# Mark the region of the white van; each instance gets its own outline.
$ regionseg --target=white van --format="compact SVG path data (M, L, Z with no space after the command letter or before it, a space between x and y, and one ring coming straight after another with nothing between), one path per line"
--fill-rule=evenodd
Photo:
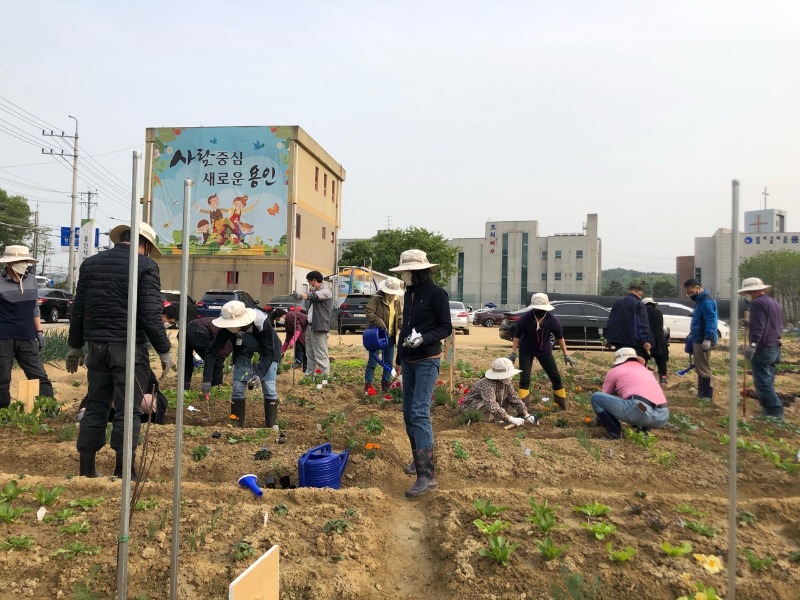
M51 287L49 279L43 276L37 275L35 278L37 283L37 287L40 288L47 288Z

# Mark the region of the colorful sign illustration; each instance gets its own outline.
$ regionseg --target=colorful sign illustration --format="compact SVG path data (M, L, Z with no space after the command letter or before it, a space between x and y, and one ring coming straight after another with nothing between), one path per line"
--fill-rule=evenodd
M192 255L225 254L287 256L287 226L288 184L290 173L290 127L266 127L156 128L152 167L152 204L153 226L158 237L158 245L164 254L180 253L186 235ZM193 180L190 231L182 232L184 183L187 178Z

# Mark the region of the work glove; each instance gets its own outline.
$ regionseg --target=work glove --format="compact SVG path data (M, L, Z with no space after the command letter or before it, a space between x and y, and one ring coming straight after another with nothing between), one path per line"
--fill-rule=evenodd
M528 415L524 420L528 423L532 425L537 425L539 424L539 420L533 415Z
M712 341L708 339L705 339L702 344L702 351L707 352L711 351L712 347Z
M205 381L203 382L202 382L200 387L201 391L204 395L208 395L212 386L211 382L207 382Z
M301 294L296 292L293 292L291 295L293 301L297 302L302 300L303 299Z
M66 360L66 368L69 373L73 373L77 372L78 366L84 366L85 354L82 348L70 348Z
M508 419L509 423L518 427L522 426L525 422L523 418L509 416Z
M755 352L755 348L751 346L750 346L744 349L744 356L746 360L751 361L753 356Z
M172 369L174 364L173 358L169 352L167 352L162 354L158 354L161 361L162 371L166 372Z
M254 375L248 380L247 385L248 390L253 390L260 383L261 379L258 375Z
M37 331L37 339L39 351L45 348L46 341L45 336L43 331L39 331L38 333Z
M576 364L574 360L569 355L565 354L563 358L564 358L565 365L571 366L572 368Z
M416 348L422 345L423 341L422 334L418 333L416 329L412 329L412 333L407 337L403 344L404 347L409 348Z
M508 360L512 362L512 364L516 362L517 357L517 353L515 351L511 351L507 357Z

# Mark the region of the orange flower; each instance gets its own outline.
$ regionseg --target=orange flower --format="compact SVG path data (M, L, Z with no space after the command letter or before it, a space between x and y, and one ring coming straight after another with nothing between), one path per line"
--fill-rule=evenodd
M590 424L592 421L593 420L589 417L585 417L584 420L584 421L586 424Z
M581 386L574 386L574 391L580 392L584 390L583 389Z
M237 416L233 414L231 414L229 418L233 421L237 421L239 420Z
M546 406L545 406L541 409L546 412L550 412L550 407Z
M380 450L381 447L380 444L370 442L365 445L366 450Z

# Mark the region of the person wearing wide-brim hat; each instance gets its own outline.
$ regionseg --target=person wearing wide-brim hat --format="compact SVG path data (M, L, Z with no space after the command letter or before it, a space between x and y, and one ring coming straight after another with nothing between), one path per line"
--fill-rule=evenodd
M568 353L561 323L553 312L555 307L550 302L546 293L534 293L531 298L529 309L517 322L512 343L512 350L508 357L512 363L516 360L519 349L519 362L522 372L519 383L519 396L523 400L529 396L531 373L534 358L539 362L551 382L555 402L562 410L566 410L566 393L553 353L553 345L551 337L557 341L562 352L565 365L574 366L574 361Z
M464 397L460 407L461 412L469 410L479 411L495 421L506 422L517 426L521 426L526 422L536 426L537 422L536 416L530 415L526 406L517 393L512 382L513 377L522 372L516 369L511 361L506 357L494 359L490 369L485 372L484 376L474 383ZM518 416L511 416L507 411L513 409Z
M400 279L393 277L388 277L380 283L377 291L370 299L365 309L366 318L368 327L376 327L387 331L388 341L387 347L382 350L377 351L382 353L381 360L390 367L393 363L397 337L402 325L402 297L405 292L404 284ZM377 365L377 353L370 352L366 368L364 392L368 393L373 384L374 372ZM391 370L382 367L381 392L385 394L390 387L392 376Z
M412 488L405 492L406 497L415 498L438 487L435 475L433 432L430 417L431 398L438 377L443 340L450 336L452 332L448 293L434 282L432 275L438 264L428 262L426 253L418 248L401 252L399 265L389 270L396 273L406 286L403 308L403 320L398 340L395 364L398 375L402 375L403 391L403 416L412 451L413 463L405 467L404 471L409 474L416 474L417 478Z
M28 247L23 245L7 245L0 260L4 267L0 280L0 409L10 406L10 391L11 373L15 357L28 380L39 379L39 395L53 397L53 388L42 363L40 351L45 346L45 338L41 322L38 298L38 287L34 275L27 272L29 268L38 262L30 254Z
M231 342L233 347L232 360L232 377L231 414L235 419L235 425L245 428L246 404L246 388L252 389L260 384L263 394L265 421L265 427L273 427L277 420L278 395L276 386L277 368L281 358L281 342L271 323L269 315L265 312L252 308L247 308L242 301L228 301L221 309L220 316L211 322L219 329L206 353L201 389L204 394L208 394L212 386L214 369L220 352L227 342ZM256 352L260 353L257 365L253 368L252 359Z
M658 371L660 382L664 386L667 382L667 363L669 351L669 339L664 329L663 313L657 308L657 302L651 297L645 297L642 301L646 308L649 325L653 339L653 343L648 353L654 360Z
M627 423L643 431L664 426L669 421L669 412L666 398L660 385L645 366L645 361L634 348L622 347L615 352L615 359L602 384L602 391L593 393L591 397L591 404L599 423L604 426L610 439L615 440L621 438L621 423Z
M783 326L783 313L781 305L766 293L771 287L758 278L753 277L744 279L743 286L737 293L749 297L749 344L744 351L745 358L750 361L754 385L762 410L762 415L782 419L784 414L782 402L776 393L774 388L775 374L775 366L781 359L781 338Z

